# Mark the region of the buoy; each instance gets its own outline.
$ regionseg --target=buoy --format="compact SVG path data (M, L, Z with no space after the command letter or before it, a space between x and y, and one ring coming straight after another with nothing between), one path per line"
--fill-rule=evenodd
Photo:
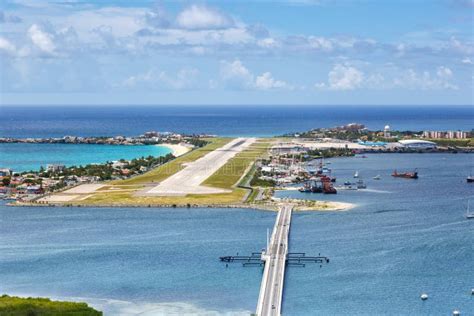
M428 299L428 295L426 293L422 293L424 294L421 294L420 298L422 299L420 300L427 300Z
M452 314L454 316L459 316L460 315L460 311L458 310L454 310Z

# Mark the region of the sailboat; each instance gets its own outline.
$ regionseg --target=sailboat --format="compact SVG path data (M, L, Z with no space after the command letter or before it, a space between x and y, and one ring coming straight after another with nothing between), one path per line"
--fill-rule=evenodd
M466 218L469 219L474 219L474 213L470 213L469 201L468 199L468 204L466 212Z

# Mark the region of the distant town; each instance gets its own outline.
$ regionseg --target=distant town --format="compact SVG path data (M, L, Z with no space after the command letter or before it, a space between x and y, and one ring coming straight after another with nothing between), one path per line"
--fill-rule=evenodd
M188 135L169 132L161 132L151 131L138 136L133 136L129 137L125 136L115 136L111 137L107 136L91 137L70 136L43 138L24 138L0 137L0 143L46 143L69 144L93 144L116 145L153 145L165 143L179 143L186 139L198 139L208 137L213 137L213 135L207 135L203 134L197 135Z
M9 168L0 168L0 196L9 199L31 200L40 195L63 190L83 183L95 183L100 181L126 179L146 172L175 158L175 153L159 157L148 156L129 160L121 159L103 163L96 163L83 166L67 166L63 164L47 164L39 169L22 172L16 172ZM0 138L0 143L30 143L81 144L126 145L141 145L178 144L189 149L206 145L205 137L209 135L185 135L167 132L163 133L152 131L136 137L117 136L113 137L85 137L67 136L60 138Z

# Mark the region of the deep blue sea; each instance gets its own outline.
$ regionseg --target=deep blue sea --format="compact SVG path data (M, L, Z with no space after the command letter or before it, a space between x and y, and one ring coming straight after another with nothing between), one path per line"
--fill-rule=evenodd
M345 212L317 212L295 213L290 236L290 251L327 255L331 260L327 266L308 265L304 268L288 267L283 306L283 315L450 315L454 309L459 309L463 315L474 315L474 297L470 294L474 284L474 221L464 218L468 198L474 199L474 186L465 182L465 177L474 169L473 156L465 154L389 154L383 155L370 155L366 158L340 158L329 160L339 182L351 180L355 169L367 181L368 189L364 191L343 191L331 196L285 191L277 195L354 202L358 207ZM238 209L165 209L143 208L129 209L95 208L17 208L0 206L0 292L23 295L36 295L67 299L84 300L105 311L105 315L186 315L248 314L255 310L262 272L262 268L245 268L236 263L227 268L217 260L220 255L256 252L265 246L266 230L274 225L275 213L262 211ZM418 180L397 179L389 176L393 169L406 170L417 167L421 175ZM418 297L425 291L430 297L425 303ZM371 180L377 174L382 176L381 181Z
M114 136L118 135L135 136L150 130L190 133L207 133L225 136L272 136L292 132L298 132L318 127L330 127L355 122L361 123L374 130L381 130L387 124L396 130L470 130L474 128L474 106L446 106L442 107L418 106L257 106L147 106L130 105L132 106L69 106L65 107L53 106L46 107L0 106L0 115L2 119L0 126L0 137L61 137L66 135L81 136Z

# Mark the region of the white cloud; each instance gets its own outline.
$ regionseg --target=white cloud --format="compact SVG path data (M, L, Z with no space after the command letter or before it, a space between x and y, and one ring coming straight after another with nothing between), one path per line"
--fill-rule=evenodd
M363 72L352 66L340 64L336 64L333 68L328 74L328 83L318 83L314 86L318 89L341 90L353 90L360 87L362 85L364 78Z
M219 29L231 27L234 24L233 19L221 12L216 9L210 8L205 6L197 5L191 5L178 14L176 21L179 26L185 29Z
M437 76L442 79L450 79L453 75L452 70L447 67L443 66L439 66L437 70Z
M44 31L39 25L35 24L33 24L28 30L28 35L35 46L39 48L42 51L46 53L53 54L55 51L56 47L53 40L53 36L47 32Z
M145 13L145 22L153 27L158 28L166 28L170 26L170 21L165 10L162 6L158 5L157 5L152 10Z
M322 37L318 37L310 36L308 39L309 46L314 49L328 52L333 50L333 43L328 39Z
M329 73L327 82L321 82L314 85L316 89L340 91L345 90L354 90L359 88L372 89L395 89L399 88L412 90L416 89L427 90L458 90L458 86L453 83L454 75L451 69L445 66L439 66L433 72L425 71L417 71L413 69L401 69L392 65L384 68L372 71L368 70L361 71L353 65L345 64L336 64Z
M123 87L140 90L143 89L163 89L182 90L192 88L196 82L196 78L199 73L197 69L191 68L182 68L174 76L164 71L156 71L150 70L144 73L133 75L124 80L120 86Z
M271 89L275 89L290 88L290 87L286 82L279 80L275 80L270 72L266 72L256 78L255 83L255 87L258 89L267 90Z
M2 37L0 37L0 50L12 55L15 54L16 50L16 46L6 39Z
M256 76L246 68L240 60L237 59L232 62L221 61L221 77L227 85L236 88L241 88L262 90L279 89L292 89L293 87L284 81L275 79L270 72L265 72L260 75Z
M393 81L395 87L410 89L433 90L444 90L442 89L456 90L460 88L452 82L453 74L450 68L443 66L437 68L435 76L428 71L418 72L412 69L409 69L403 72L397 77Z
M160 81L161 81L168 87L172 89L179 90L185 89L192 88L196 78L198 74L198 70L193 68L183 69L179 70L175 76L170 76L165 72L161 72L159 76Z
M241 87L248 88L253 86L253 82L254 78L253 74L244 66L240 60L237 59L232 62L221 61L220 73L222 79L232 86L237 87Z
M281 43L276 40L273 38L268 37L263 39L262 39L257 42L257 45L263 48L276 48L281 47Z
M461 63L470 65L474 64L472 60L470 58L466 57L467 58L463 58L461 61Z

